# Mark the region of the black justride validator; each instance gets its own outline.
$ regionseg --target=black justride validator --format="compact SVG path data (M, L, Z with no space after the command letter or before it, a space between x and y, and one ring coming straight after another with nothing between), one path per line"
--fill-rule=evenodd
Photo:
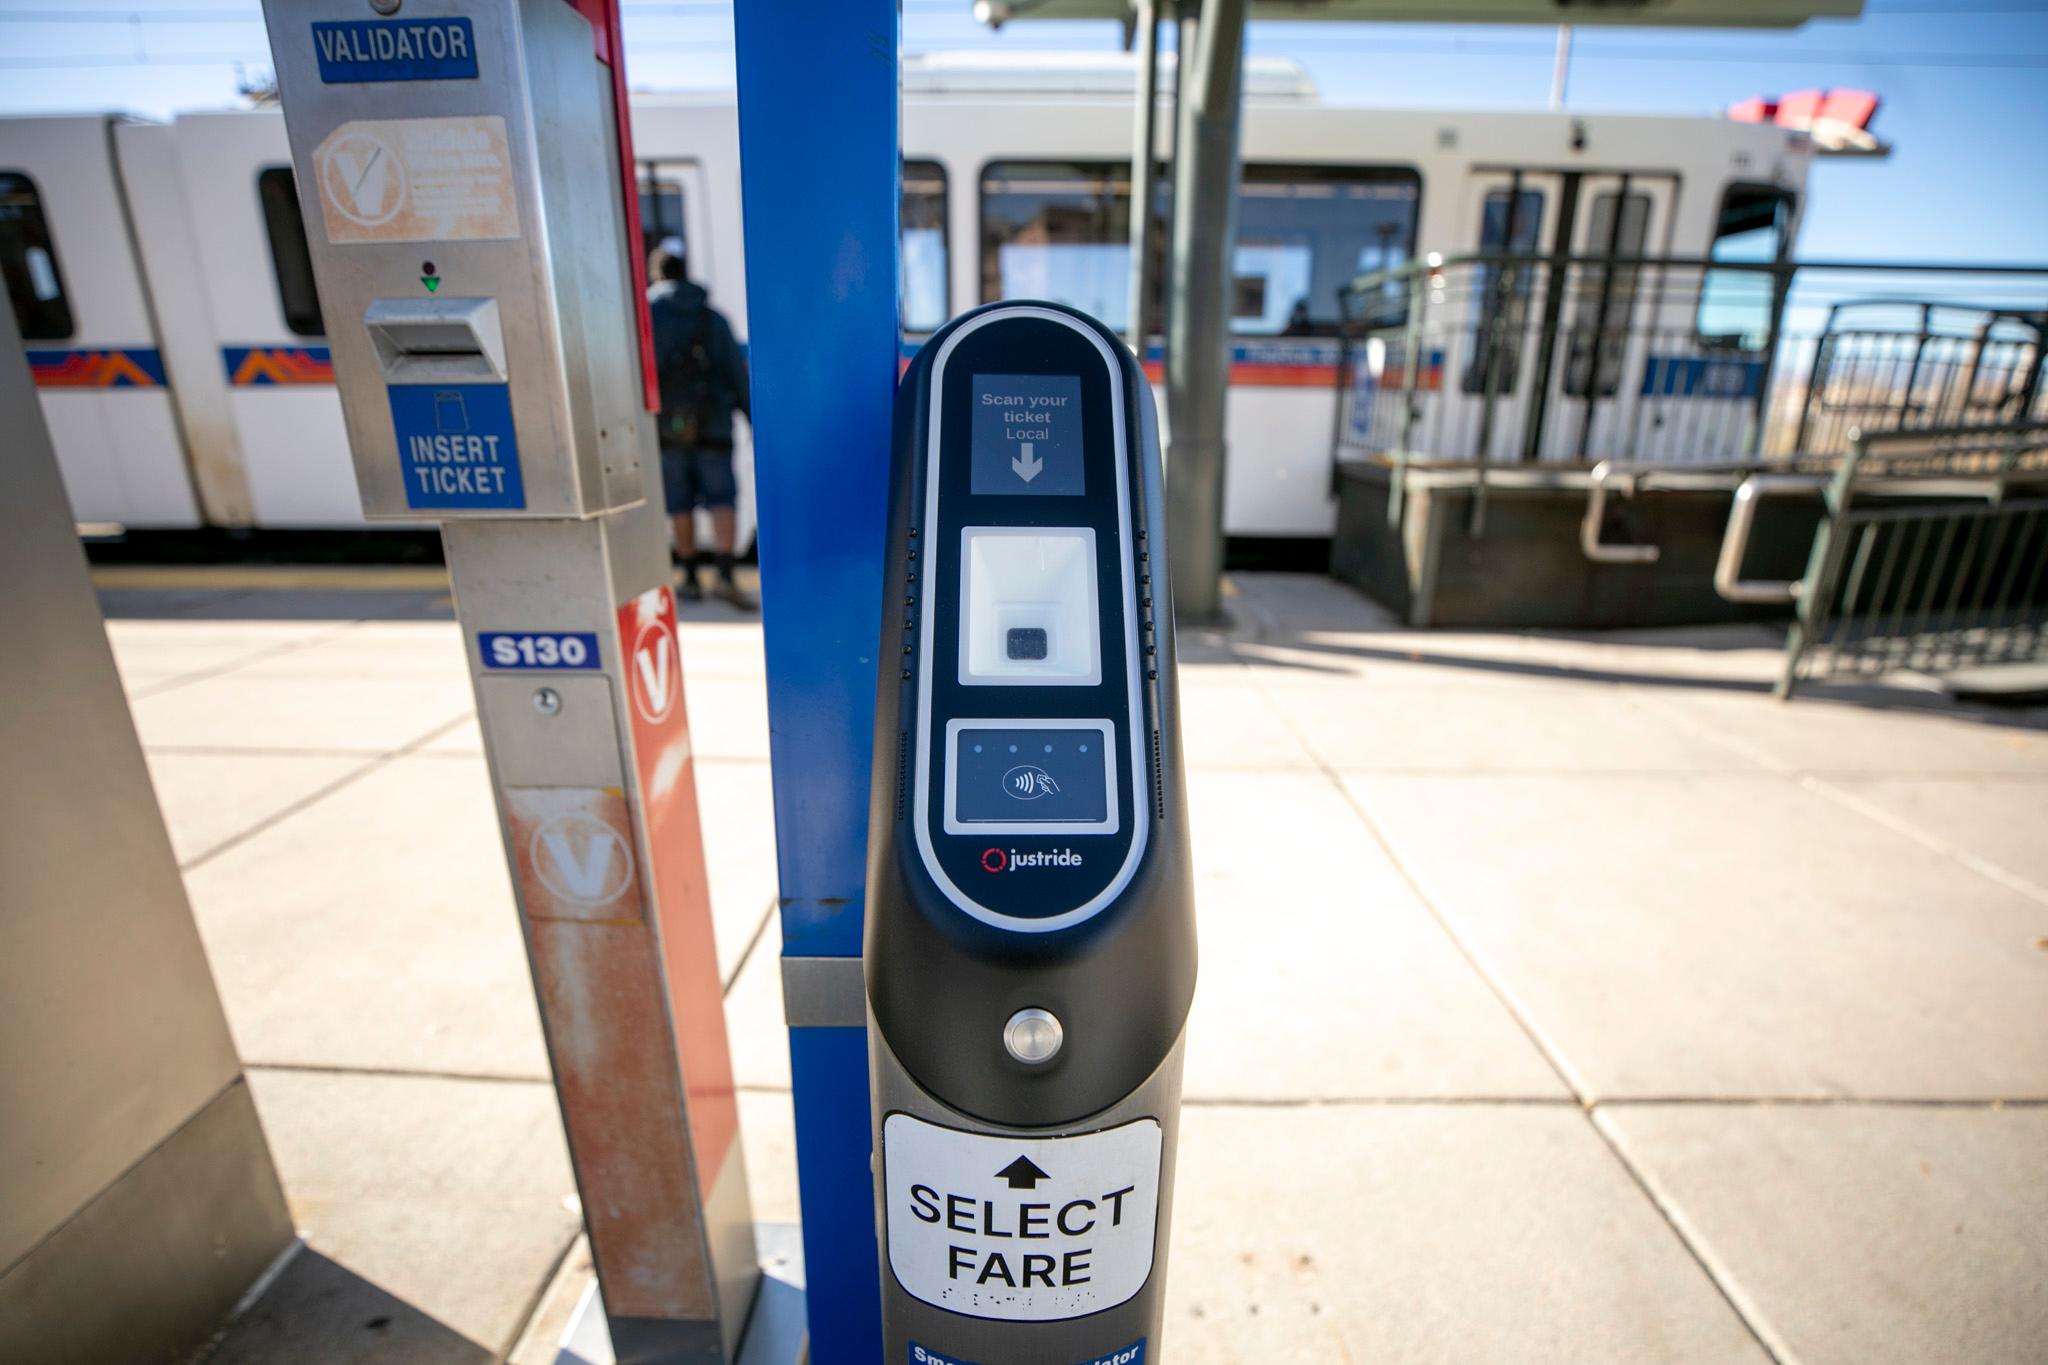
M903 376L896 416L869 851L865 945L886 1360L904 1365L1132 1365L1158 1358L1185 1028L1197 968L1156 414L1147 378L1114 333L1082 314L1053 304L1006 302L967 313L931 337Z

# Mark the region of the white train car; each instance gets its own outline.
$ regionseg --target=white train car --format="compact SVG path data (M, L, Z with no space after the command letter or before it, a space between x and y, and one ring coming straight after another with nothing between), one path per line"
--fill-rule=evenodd
M117 147L126 125L116 118L0 119L0 263L72 503L81 521L172 527L195 527L203 522L172 400L170 374L132 228L133 219Z
M79 518L146 526L336 527L361 524L279 115L252 111L181 116L170 126L97 119L0 119L0 263L29 340ZM1401 264L1418 253L1516 249L1591 255L1708 255L1726 229L1731 196L1778 195L1779 251L1788 250L1812 148L1803 133L1711 118L1369 109L1327 106L1293 63L1253 61L1248 71L1236 256L1226 529L1235 537L1323 538L1333 531L1329 440L1335 416L1337 288L1362 272ZM1131 65L1124 57L1023 59L914 58L905 69L903 245L906 346L965 308L1003 297L1050 297L1126 325ZM647 243L683 236L693 272L745 340L746 309L736 108L730 93L633 97ZM751 456L741 431L742 528L751 528ZM1156 374L1161 339L1152 337L1146 355Z

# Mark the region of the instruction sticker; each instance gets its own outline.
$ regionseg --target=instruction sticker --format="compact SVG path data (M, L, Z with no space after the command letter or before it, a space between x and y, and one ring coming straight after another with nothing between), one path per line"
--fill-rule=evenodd
M505 119L492 115L442 118L352 121L338 126L314 151L314 166L328 239L336 244L517 239L521 233Z
M1154 1260L1162 1142L1161 1125L1151 1118L1076 1137L1029 1139L964 1132L899 1113L887 1117L882 1134L889 1266L902 1287L920 1301L965 1316L1016 1321L1053 1321L1095 1314L1128 1301L1147 1284Z
M507 384L423 385L392 384L387 392L408 506L417 509L524 508L525 502Z

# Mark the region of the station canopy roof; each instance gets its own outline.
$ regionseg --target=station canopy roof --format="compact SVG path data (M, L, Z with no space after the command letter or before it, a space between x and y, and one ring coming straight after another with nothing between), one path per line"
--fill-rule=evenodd
M1249 0L1249 17L1258 21L1284 20L1633 26L1793 28L1816 18L1857 18L1863 12L1864 0ZM1012 20L1067 20L1091 18L1124 20L1133 8L1129 0L979 0L974 9L981 21L997 25Z

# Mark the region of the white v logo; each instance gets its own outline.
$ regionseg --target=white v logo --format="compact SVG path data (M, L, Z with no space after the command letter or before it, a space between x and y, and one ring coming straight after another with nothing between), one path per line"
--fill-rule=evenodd
M668 709L670 695L671 669L670 638L665 634L660 634L646 647L636 652L635 661L648 710L658 717Z
M552 829L541 834L542 841L553 859L558 876L573 897L586 902L595 902L607 898L604 893L611 874L618 840L610 830L593 832L580 858L575 855L564 830Z
M368 154L367 164L361 161L356 153L338 150L333 154L343 183L347 186L357 212L362 215L375 215L383 209L384 192L389 166L382 146Z

